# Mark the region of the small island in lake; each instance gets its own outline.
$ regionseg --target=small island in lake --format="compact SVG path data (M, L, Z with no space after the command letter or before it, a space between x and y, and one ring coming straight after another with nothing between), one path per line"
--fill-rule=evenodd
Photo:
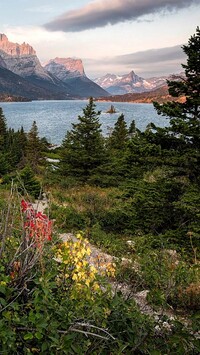
M110 109L106 111L106 113L110 113L111 114L116 113L116 110L114 106L112 104L110 108Z

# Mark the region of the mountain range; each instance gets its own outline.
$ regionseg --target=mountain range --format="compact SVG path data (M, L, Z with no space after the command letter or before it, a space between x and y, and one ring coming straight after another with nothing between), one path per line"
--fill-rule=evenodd
M88 78L85 73L82 61L81 59L67 58L58 58L50 59L43 67L41 64L33 47L25 42L21 44L10 42L5 34L0 34L0 97L7 95L7 99L11 101L11 95L15 101L17 97L22 100L66 99L78 99L87 98L91 96L95 98L107 98L111 95L121 95L134 93L134 94L150 92L166 86L166 80L172 78L166 76L156 77L145 79L139 76L133 71L127 74L122 75L108 74L93 81Z
M106 74L105 76L98 78L94 79L94 82L100 86L112 95L121 95L129 93L137 93L148 92L159 88L165 85L166 85L166 81L169 77L165 76L159 77L154 77L147 79L145 79L137 75L136 75L134 71L131 71L130 73L119 76L120 75L110 74Z
M57 58L50 60L45 67L42 66L37 56L35 51L30 45L25 43L21 44L10 42L5 34L0 34L0 94L5 94L10 95L21 96L31 100L54 99L66 99L94 97L106 96L109 94L86 76L83 68L82 61L71 58Z

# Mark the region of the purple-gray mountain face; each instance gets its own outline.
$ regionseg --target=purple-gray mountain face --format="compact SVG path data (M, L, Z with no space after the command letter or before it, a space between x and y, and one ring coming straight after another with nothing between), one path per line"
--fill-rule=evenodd
M6 68L6 64L4 60L3 59L3 53L0 49L0 67L2 68Z
M60 58L56 57L55 59L51 59L45 66L44 68L49 72L50 72L61 80L65 81L66 80L70 78L73 78L82 76L86 76L84 70L83 64L81 59L65 58Z
M128 93L139 93L154 90L166 84L167 77L163 76L164 77L157 77L146 79L140 77L133 72L135 71L131 71L129 74L121 75L121 76L113 74L107 74L104 76L100 78L94 79L94 83L95 82L104 89L108 92L113 95L120 95Z
M87 77L84 71L83 63L81 59L61 58L56 57L55 59L51 59L45 66L45 70L56 78L62 81L62 82L75 89L77 95L81 97L86 97L90 96L97 97L108 96L108 93L102 88Z
M66 58L57 58L49 62L45 68L42 66L38 58L34 49L30 45L25 43L21 44L10 42L5 34L0 34L0 66L1 70L0 81L0 92L10 94L17 95L22 95L30 99L58 99L81 98L86 98L90 96L96 97L109 95L108 93L96 84L86 77L83 66L82 61L78 59ZM18 91L20 78L24 79L28 82L24 83L24 90L20 90L20 94ZM11 83L12 79L16 81L13 86L11 91ZM9 82L6 82L6 76L9 77ZM18 76L12 76L13 73ZM5 70L7 71L5 76ZM8 73L9 70L12 73ZM28 88L30 84L30 90Z

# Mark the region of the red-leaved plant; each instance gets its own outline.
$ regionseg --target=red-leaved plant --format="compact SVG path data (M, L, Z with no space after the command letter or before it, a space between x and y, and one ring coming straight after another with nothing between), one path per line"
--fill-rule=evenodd
M41 212L39 212L34 209L32 204L23 200L21 202L21 209L24 216L24 228L26 232L26 237L31 240L35 240L35 242L38 247L42 247L45 241L51 241L52 235L52 222L46 215Z

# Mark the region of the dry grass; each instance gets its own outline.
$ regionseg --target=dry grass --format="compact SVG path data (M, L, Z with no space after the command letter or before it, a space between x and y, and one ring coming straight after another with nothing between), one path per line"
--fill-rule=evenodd
M81 186L77 188L73 187L65 190L61 189L52 190L52 199L54 203L64 207L70 206L76 209L77 211L82 212L90 210L94 213L100 209L109 210L116 202L116 197L120 195L121 191L115 188L106 188L94 187L86 185L85 186Z

